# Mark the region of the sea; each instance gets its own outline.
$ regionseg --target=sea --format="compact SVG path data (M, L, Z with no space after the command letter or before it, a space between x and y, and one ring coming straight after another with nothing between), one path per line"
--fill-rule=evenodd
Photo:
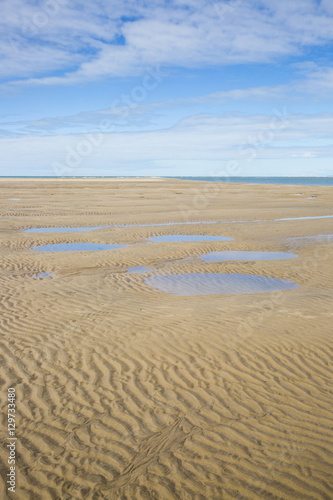
M186 180L207 181L231 183L263 184L274 184L297 185L304 185L333 186L333 176L323 177L254 177L256 176L249 177L245 177L236 176L232 177L168 177L171 178L176 178Z
M73 177L45 176L0 176L0 179L6 179L10 178L21 179L32 179L36 178L51 179L57 179L76 178L80 179L101 178L105 179L112 178L112 179L119 178L145 178L177 179L197 181L206 181L230 183L264 184L304 185L316 186L333 186L333 176L319 177L288 177L284 176L278 177L269 176L265 177L256 176L242 177L238 176L228 177L190 176L113 176L77 176Z

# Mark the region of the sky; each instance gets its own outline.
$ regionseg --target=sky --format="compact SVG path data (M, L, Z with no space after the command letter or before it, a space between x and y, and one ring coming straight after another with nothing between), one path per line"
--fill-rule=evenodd
M333 175L333 0L234 0L218 2L199 0L93 0L2 0L0 24L0 176L318 176Z

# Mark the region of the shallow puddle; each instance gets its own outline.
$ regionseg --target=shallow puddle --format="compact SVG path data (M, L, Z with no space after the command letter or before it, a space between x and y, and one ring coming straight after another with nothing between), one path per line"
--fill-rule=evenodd
M189 274L181 274L165 276L152 276L144 280L146 284L167 294L178 296L218 295L224 295L271 292L296 289L300 286L288 280L284 280L273 278L254 275L239 274L201 273L191 273Z
M223 251L219 252L212 252L202 256L199 258L207 262L214 261L255 261L276 260L296 258L298 257L296 254L284 252L276 252L254 251Z
M30 276L35 279L38 278L53 278L53 274L48 272L42 272L32 275Z
M243 220L231 220L197 221L158 223L148 224L116 224L99 226L89 227L45 227L24 229L23 232L37 233L48 232L76 232L91 231L104 228L149 227L184 225L197 225L201 224L210 225L217 224L242 223L263 222L284 221L314 219L318 219L333 218L333 215L327 215L325 216L313 216L290 218L265 219ZM228 238L224 238L225 242Z
M333 234L328 234L326 235L315 235L311 236L293 237L287 238L287 241L312 241L333 241Z
M118 224L106 225L90 227L45 227L24 229L23 232L37 233L48 232L72 232L91 231L99 229L108 228L144 227L167 226L177 225L181 225L209 224L216 224L220 221L199 221L197 222L170 222L164 223L142 224Z
M136 267L131 267L127 269L127 272L133 274L144 274L148 272L152 273L155 270L142 266L134 266Z
M104 228L109 226L96 226L94 227L53 227L33 228L24 230L24 232L38 233L43 232L80 232L91 231Z
M37 251L53 252L60 251L95 251L115 249L122 248L127 245L104 244L98 243L60 243L58 244L53 244L45 245L37 247L33 247L32 250Z
M274 221L281 221L298 220L304 220L319 219L332 218L333 216L333 215L327 215L325 216L311 216L292 218L286 218L274 219Z
M153 237L149 238L150 241L155 242L186 242L207 241L231 241L232 238L217 236L201 235L185 235L179 234L177 235L165 235Z

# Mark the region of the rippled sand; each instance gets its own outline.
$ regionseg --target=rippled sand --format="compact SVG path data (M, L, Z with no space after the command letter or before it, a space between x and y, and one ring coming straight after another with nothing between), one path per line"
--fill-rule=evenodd
M35 500L110 499L124 500L279 499L333 499L332 364L332 272L333 240L301 238L332 233L332 219L272 221L277 218L306 217L333 214L332 187L302 186L302 195L294 197L296 186L224 184L175 180L95 180L4 180L0 181L1 325L1 439L5 446L7 437L6 388L16 387L17 487L15 494L0 497ZM157 270L159 275L193 273L241 273L289 280L300 285L298 289L264 294L183 297L169 296L146 286L144 274L127 272L128 268L140 266ZM104 228L82 233L23 233L19 229L54 226L94 226L213 220L249 220L268 219L260 222ZM225 250L292 252L300 257L276 261L202 262L200 254ZM115 244L127 247L92 252L33 252L30 247L75 242ZM233 241L149 242L149 237L180 233L229 237ZM8 450L3 445L0 455L2 489L6 490Z

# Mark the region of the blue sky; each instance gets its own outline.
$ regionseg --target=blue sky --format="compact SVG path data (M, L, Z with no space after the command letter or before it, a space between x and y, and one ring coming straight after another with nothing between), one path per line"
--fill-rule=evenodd
M1 72L0 81L0 175L146 175L151 176L222 175L333 175L333 67L333 0L236 0L217 2L194 0L113 1L105 0L3 0L0 35Z

